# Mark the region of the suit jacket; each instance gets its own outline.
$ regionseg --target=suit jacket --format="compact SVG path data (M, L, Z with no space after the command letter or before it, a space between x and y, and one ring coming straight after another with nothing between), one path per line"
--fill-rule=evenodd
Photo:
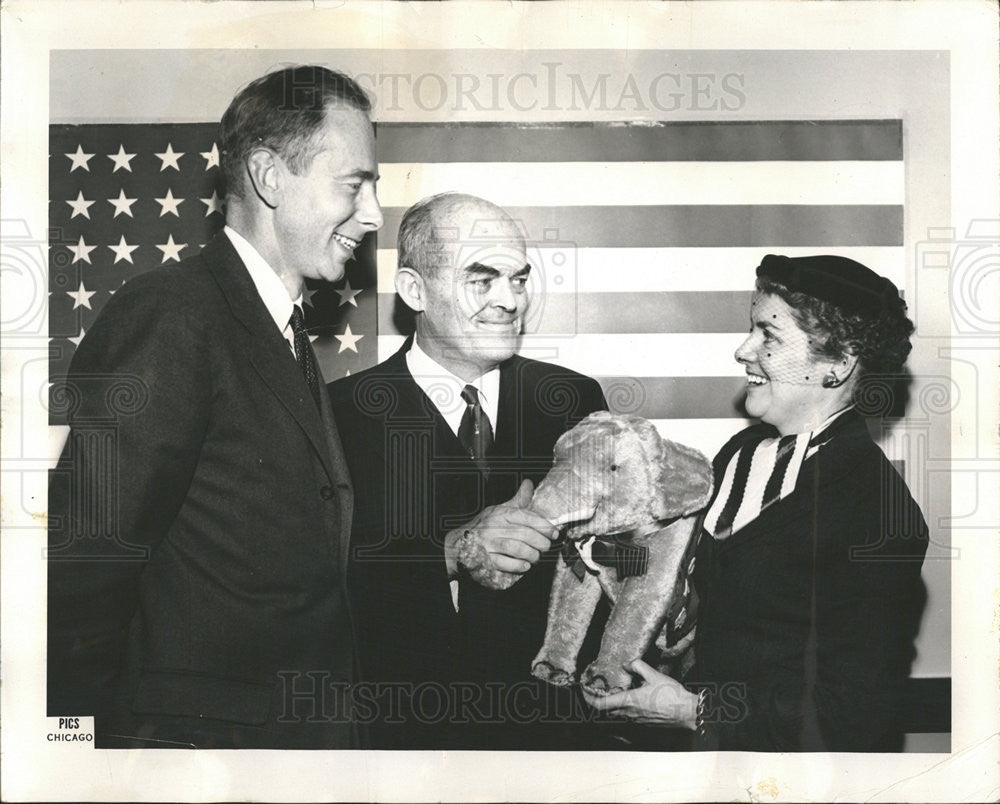
M229 240L221 234L196 257L134 278L111 298L73 357L66 388L56 394L67 403L71 434L50 483L48 714L96 714L99 742L133 746L348 747L356 744L356 729L333 704L354 676L355 656L345 577L353 496L336 426L326 398L318 411L301 371Z
M395 714L385 701L371 710L376 729L376 747L444 747L449 745L442 724L443 701L465 696L468 719L495 722L516 720L509 707L523 704L528 712L542 693L530 677L531 662L543 642L556 549L551 550L508 591L489 591L462 577L458 613L454 610L443 554L445 533L467 522L484 507L509 500L524 477L538 483L551 467L553 446L560 435L591 412L607 408L598 382L563 368L515 356L501 365L498 417L488 479L482 476L438 411L410 375L404 358L410 342L383 364L329 385L356 493L349 582L358 618L363 678L373 683L397 682L425 696L401 718L426 723L426 730L384 726ZM525 685L518 703L504 702L503 694L516 694L515 685ZM462 729L459 746L474 747L470 729ZM495 697L488 700L487 685L494 685Z
M693 679L709 688L705 737L696 747L764 751L884 751L901 749L900 709L925 595L920 574L928 539L926 524L906 485L870 438L863 419L852 409L834 421L828 432L831 440L803 464L794 493L765 509L758 518L721 542L703 532L696 556L695 581L700 600ZM775 435L773 428L759 424L736 435L715 458L717 488L731 456L746 442Z

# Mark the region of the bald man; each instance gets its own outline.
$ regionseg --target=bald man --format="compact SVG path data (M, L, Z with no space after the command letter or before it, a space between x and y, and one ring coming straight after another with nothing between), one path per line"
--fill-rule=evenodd
M397 295L414 320L414 331L397 353L376 367L329 385L355 489L355 512L348 580L359 622L362 675L372 685L366 690L375 748L556 748L567 720L574 720L565 697L530 678L530 663L543 641L549 591L557 553L550 545L557 532L551 523L528 509L533 486L547 473L556 439L590 412L607 408L597 381L563 368L517 356L522 324L530 303L527 281L531 271L520 226L500 207L474 196L451 193L426 198L404 213L398 237ZM519 582L505 592L481 588L457 567L454 544L470 527L480 533L499 568L523 574Z

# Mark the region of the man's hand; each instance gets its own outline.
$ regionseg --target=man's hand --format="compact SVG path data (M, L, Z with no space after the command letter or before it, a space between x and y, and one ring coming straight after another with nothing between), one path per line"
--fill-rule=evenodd
M495 567L502 572L523 574L535 563L557 535L558 529L548 520L527 508L533 496L533 484L526 478L511 499L499 505L486 507L467 524L448 533L445 538L445 558L449 576L457 575L457 542L466 530L474 530L486 548Z
M645 683L639 688L605 696L597 696L582 690L585 699L593 708L644 723L654 723L691 729L696 729L698 696L688 690L678 681L657 671L642 660L636 659L625 668L642 677Z

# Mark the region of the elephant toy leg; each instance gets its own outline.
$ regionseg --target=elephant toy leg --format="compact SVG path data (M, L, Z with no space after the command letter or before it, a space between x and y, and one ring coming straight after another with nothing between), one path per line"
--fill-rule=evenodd
M580 682L587 690L596 694L606 694L630 688L632 676L622 666L642 656L663 624L674 593L683 557L693 530L693 518L685 518L648 537L649 559L646 575L625 579L604 632L599 655L583 674Z
M561 559L556 567L550 599L546 632L544 644L532 663L532 675L557 686L569 686L575 679L577 658L602 592L596 577L588 573L580 580Z

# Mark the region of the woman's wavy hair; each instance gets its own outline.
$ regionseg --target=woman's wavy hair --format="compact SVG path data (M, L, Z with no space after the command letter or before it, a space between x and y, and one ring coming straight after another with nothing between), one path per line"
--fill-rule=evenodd
M800 328L810 336L810 348L814 356L839 360L845 353L858 356L860 376L899 374L911 350L910 338L915 327L906 314L907 306L900 297L877 312L849 312L839 306L804 293L791 290L784 285L766 277L757 277L756 287L758 291L778 296L789 305Z

